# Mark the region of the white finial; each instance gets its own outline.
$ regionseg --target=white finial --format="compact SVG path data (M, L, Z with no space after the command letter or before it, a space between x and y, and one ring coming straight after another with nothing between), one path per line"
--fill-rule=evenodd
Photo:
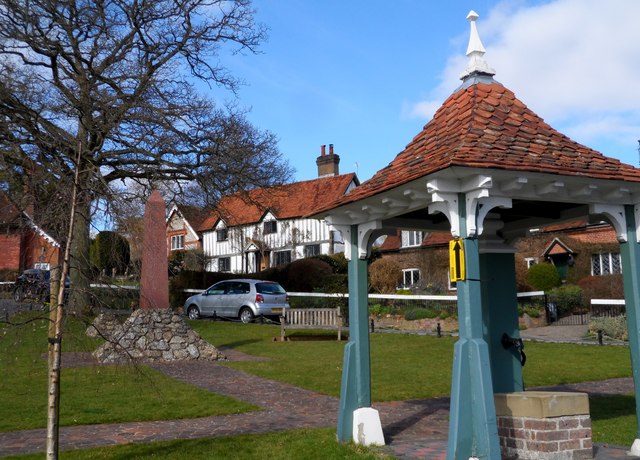
M471 9L466 19L470 22L470 35L469 42L466 54L469 58L468 65L464 72L461 74L460 78L464 79L470 75L478 73L488 75L493 75L496 73L494 69L490 68L483 57L486 51L480 39L476 25L476 21L479 15Z

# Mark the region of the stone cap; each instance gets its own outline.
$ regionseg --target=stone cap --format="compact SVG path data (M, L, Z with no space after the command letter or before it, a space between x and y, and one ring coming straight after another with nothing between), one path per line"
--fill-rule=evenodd
M494 395L497 416L509 416L539 418L546 418L589 414L589 403L587 393L565 392L533 391L523 391L525 392L499 393Z

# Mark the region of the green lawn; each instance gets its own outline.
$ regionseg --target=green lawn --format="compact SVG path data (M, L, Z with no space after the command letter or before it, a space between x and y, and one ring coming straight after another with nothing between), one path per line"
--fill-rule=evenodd
M182 440L141 444L132 444L110 447L63 452L60 457L65 460L123 460L128 459L199 460L222 459L253 460L259 459L270 460L274 459L293 460L340 460L353 458L371 460L386 457L375 451L351 444L342 444L335 442L335 429L303 429L278 433L225 437L212 439ZM10 457L6 459L34 460L42 458L42 454L27 455Z
M219 395L173 380L146 366L119 365L78 368L66 368L62 369L60 422L62 426L115 422L187 418L243 412L258 409L254 406ZM17 325L0 325L0 413L0 431L41 428L46 426L47 377L47 363L46 359L48 322L33 313L12 318ZM90 351L97 348L99 341L87 338L83 333L85 326L79 321L69 320L63 342L63 351Z
M252 325L240 325L228 322L196 321L190 323L203 337L217 346L232 347L247 353L272 358L268 361L254 362L230 362L226 365L268 378L288 382L315 391L339 397L344 344L335 340L275 342L271 339L280 335L278 326ZM453 349L456 338L387 333L373 333L371 339L372 394L374 402L424 398L446 395L450 392ZM627 347L526 342L525 349L528 357L524 372L526 387L543 386L630 376L631 372L629 351Z
M61 424L68 425L174 418L186 418L246 411L254 408L246 404L201 390L168 378L145 366L99 366L63 370ZM215 346L232 348L251 354L271 358L265 361L228 362L224 365L334 396L339 395L345 341L327 340L278 342L271 339L279 336L279 327L207 321L189 323ZM454 338L385 333L376 333L371 335L372 394L374 402L434 397L449 394ZM0 325L0 431L45 427L46 387L46 320L35 320L18 325ZM526 342L525 382L527 387L631 376L629 348L618 346L595 346ZM633 396L621 396L592 400L592 413L595 441L629 445L635 433ZM85 325L76 320L69 320L63 344L64 351L92 351L100 342L84 337ZM15 322L24 322L37 313L11 319Z

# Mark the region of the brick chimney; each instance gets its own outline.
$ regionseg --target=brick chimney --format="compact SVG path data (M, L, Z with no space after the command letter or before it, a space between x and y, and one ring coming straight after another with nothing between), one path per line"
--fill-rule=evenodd
M318 167L318 177L326 177L335 176L339 175L339 167L340 157L336 154L334 154L333 148L333 144L329 144L329 155L326 154L326 146L324 145L321 146L321 155L317 158L316 163Z

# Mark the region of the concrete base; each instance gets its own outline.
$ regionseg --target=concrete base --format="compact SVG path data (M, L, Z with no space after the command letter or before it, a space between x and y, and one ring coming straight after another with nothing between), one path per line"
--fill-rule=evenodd
M640 456L640 439L635 439L628 454L628 455L633 456Z
M364 408L359 408L353 412L353 441L357 444L361 444L366 446L375 445L385 445L385 443L378 411L369 407Z

